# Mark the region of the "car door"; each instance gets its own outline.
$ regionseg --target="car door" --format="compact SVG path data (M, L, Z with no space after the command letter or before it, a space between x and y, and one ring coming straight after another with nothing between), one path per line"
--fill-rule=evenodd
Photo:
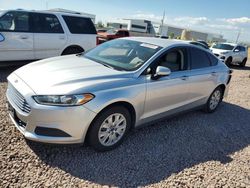
M188 83L188 79L187 75L189 70L187 70L188 59L187 50L184 48L176 48L169 50L165 53L153 63L149 69L152 71L146 76L147 83L146 84L147 89L146 96L144 113L143 118L147 118L158 117L162 115L164 116L168 113L171 113L178 110L178 108L182 107L187 104L187 97ZM157 79L152 79L152 73L153 75L157 66L161 66L169 68L171 70L171 74L167 76L161 77Z
M233 62L240 62L241 61L241 57L240 46L236 46L233 51Z
M188 102L194 106L197 106L205 104L208 98L212 92L216 87L218 75L218 71L216 65L216 63L214 63L214 57L218 63L218 59L208 52L202 50L195 47L191 47L189 48L189 52L191 59L190 70L188 74L189 80L189 88L187 94L188 98ZM212 57L213 59L213 64L212 61Z
M32 13L32 29L34 33L34 46L35 58L37 59L41 59L56 56L61 55L62 50L65 46L67 39L61 24L58 19L56 15L52 14L38 13Z
M239 62L242 62L246 57L246 48L242 46L240 46L240 58Z
M33 46L33 34L30 30L30 13L22 11L9 11L1 16L0 19L0 33L3 39L0 43L0 61L4 61L25 60L29 60L34 59Z

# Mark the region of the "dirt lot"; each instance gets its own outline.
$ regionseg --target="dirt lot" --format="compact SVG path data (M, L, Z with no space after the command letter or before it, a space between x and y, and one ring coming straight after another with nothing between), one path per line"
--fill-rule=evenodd
M6 69L0 68L0 136L1 140L0 149L0 187L74 187L99 186L106 185L120 187L135 187L139 186L158 187L250 187L250 61L247 68L241 69L233 66L234 71L228 98L224 101L216 113L208 114L198 111L188 113L169 120L161 121L149 127L132 131L119 149L104 153L99 153L86 146L58 146L27 142L10 121L7 114L5 104L6 100L5 93L7 84L6 76L16 68Z

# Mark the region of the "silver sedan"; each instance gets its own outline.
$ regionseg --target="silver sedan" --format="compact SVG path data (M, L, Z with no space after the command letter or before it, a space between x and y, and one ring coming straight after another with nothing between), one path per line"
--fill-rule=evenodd
M215 111L222 100L227 95L231 74L230 69L212 54L206 50L185 42L154 38L134 37L119 39L104 43L84 54L80 54L46 59L32 63L18 69L8 77L7 97L10 117L15 125L27 139L49 143L82 143L86 141L97 150L104 151L112 149L119 145L130 130L161 118L171 116L180 112L199 107L210 113Z

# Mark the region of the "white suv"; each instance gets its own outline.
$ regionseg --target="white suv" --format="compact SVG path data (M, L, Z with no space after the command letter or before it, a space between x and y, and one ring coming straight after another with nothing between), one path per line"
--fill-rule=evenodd
M10 11L0 11L0 61L9 61L41 59L55 56L79 53L90 49L96 46L96 29L91 19L82 15L76 14L71 14L62 12L40 11L8 10Z
M243 46L231 43L218 43L216 44L215 44L210 48L215 55L229 66L229 65L234 64L235 64L239 65L243 67L246 65L248 53L247 48Z

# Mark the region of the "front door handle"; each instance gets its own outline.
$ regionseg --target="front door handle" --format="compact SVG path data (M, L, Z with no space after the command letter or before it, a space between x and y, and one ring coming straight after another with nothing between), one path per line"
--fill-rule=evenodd
M212 76L216 76L217 74L217 72L212 72L211 74Z
M64 40L65 38L65 36L60 36L59 39Z
M188 78L188 76L182 76L181 79L183 80L187 80Z

